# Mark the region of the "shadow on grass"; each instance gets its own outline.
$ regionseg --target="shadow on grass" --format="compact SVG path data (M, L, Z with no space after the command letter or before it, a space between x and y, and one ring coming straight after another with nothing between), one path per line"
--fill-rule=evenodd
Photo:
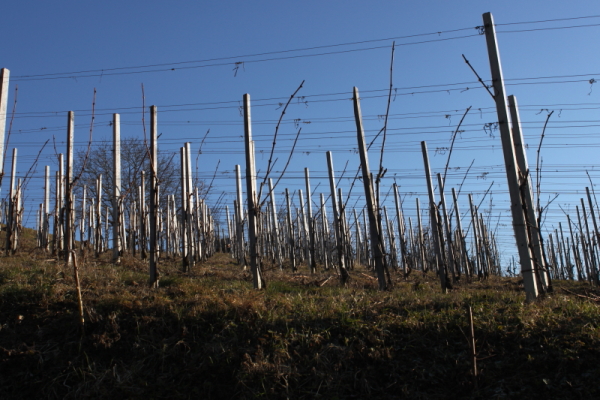
M600 393L594 377L598 376L600 353L598 336L579 334L591 321L577 320L569 326L554 329L511 325L513 320L500 314L493 322L483 322L475 329L478 340L480 377L477 390L473 387L467 342L462 332L466 329L461 310L445 307L427 309L403 307L415 315L409 317L389 306L368 318L357 313L333 318L306 318L294 313L269 322L255 309L240 310L224 304L210 312L183 315L159 308L104 308L86 327L85 335L81 339L76 323L75 304L64 303L44 312L33 307L20 323L3 311L3 321L11 320L2 326L0 368L2 398L201 398L206 399L243 398L407 398L596 398ZM36 295L30 291L4 291L1 301L32 300ZM452 315L442 320L432 317L443 309ZM285 291L288 287L275 285L272 290Z

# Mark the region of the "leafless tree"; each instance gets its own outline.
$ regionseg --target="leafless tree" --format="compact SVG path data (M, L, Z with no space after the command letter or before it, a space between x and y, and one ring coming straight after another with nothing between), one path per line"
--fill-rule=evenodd
M105 189L102 198L103 206L111 207L111 190L113 183L113 146L111 141L105 141L91 148L86 164L75 190L77 198L81 198L84 185L87 186L87 198L96 198L96 188L95 181L101 173ZM134 137L121 139L122 187L123 203L126 210L132 201L137 199L137 188L140 184L141 171L150 171L151 166L148 157L148 152L142 139ZM158 170L158 176L161 193L161 206L166 204L166 194L175 194L177 199L180 195L180 173L178 161L174 154L159 153ZM76 153L74 170L79 171L85 160L87 149ZM146 173L147 181L150 175ZM204 188L200 187L201 194Z

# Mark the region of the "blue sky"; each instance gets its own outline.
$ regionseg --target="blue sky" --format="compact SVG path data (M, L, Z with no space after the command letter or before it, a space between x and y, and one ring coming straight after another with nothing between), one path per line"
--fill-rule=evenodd
M458 187L468 166L475 160L460 197L462 211L467 211L466 194L472 192L477 202L494 181L483 210L493 198L492 225L499 221L499 237L509 257L513 243L499 133L484 130L485 124L497 121L492 100L460 57L464 53L485 81L490 76L484 36L478 35L475 27L482 24L481 14L490 11L494 16L508 93L518 96L531 168L535 168L535 152L547 113L553 110L542 149L544 176L541 199L561 193L548 211L547 229L566 219L559 206L572 211L589 184L585 171L600 182L597 162L600 98L600 85L588 83L591 79L600 80L600 54L597 43L600 25L600 17L533 23L539 21L600 15L598 1L555 2L541 1L371 1L224 1L218 2L158 1L33 1L2 4L0 66L11 69L9 120L14 98L14 87L18 84L18 100L9 147L19 147L19 175L25 175L44 141L54 138L59 152L64 151L67 111L75 110L76 142L81 148L87 144L93 89L97 90L94 140L109 140L111 114L121 112L123 136L141 136L141 83L145 87L145 103L159 106L160 152L175 152L187 141L192 142L192 152L197 152L201 138L210 129L198 166L201 179L210 180L220 159L213 198L225 191L229 205L233 200L235 164L244 165L242 120L238 108L244 93L251 93L258 171L265 171L280 104L305 80L300 99L289 107L278 138L276 171L283 168L298 126L303 128L289 168L277 191L303 189L303 167L310 168L316 195L326 191L326 150L332 150L338 178L348 161L346 177L352 179L359 163L351 103L352 86L360 88L367 141L382 128L381 115L385 113L392 41L396 40L393 84L395 88L383 165L389 170L381 190L384 196L395 178L401 188L407 215L414 217L414 197L425 203L426 188L419 142L426 139L434 172L443 172L451 135L465 109L472 105L455 145L447 187ZM53 146L46 147L28 190L25 217L41 202L43 165L57 169ZM377 169L381 142L375 143L370 154L371 169ZM356 186L349 204L359 201L360 187ZM157 65L157 67L111 70L115 68ZM349 179L340 183L347 193Z

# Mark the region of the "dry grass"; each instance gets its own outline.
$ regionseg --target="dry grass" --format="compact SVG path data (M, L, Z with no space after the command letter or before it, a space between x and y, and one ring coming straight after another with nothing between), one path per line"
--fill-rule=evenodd
M146 263L127 257L119 267L102 260L86 259L80 272L87 324L82 336L77 324L76 293L71 272L39 251L26 248L17 255L0 259L0 398L200 398L204 399L285 398L424 398L595 398L599 397L600 315L592 287L572 282L555 283L573 293L559 290L536 304L527 305L518 280L497 277L483 282L459 283L451 294L441 295L436 277L412 274L409 281L398 280L392 290L378 293L375 281L356 270L348 287L340 288L336 277L319 286L331 274L323 272L312 277L304 267L298 275L274 270L267 271L268 288L260 292L252 290L250 278L226 255L221 253L189 274L180 273L177 262L161 262L161 289L148 289ZM480 372L476 388L473 383L467 340L466 304L473 306Z

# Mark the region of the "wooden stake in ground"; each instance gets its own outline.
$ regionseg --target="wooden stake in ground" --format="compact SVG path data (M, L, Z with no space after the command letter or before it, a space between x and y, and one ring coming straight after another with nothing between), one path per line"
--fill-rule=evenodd
M469 277L469 266L467 250L465 239L463 232L462 226L456 192L454 188L452 188L452 193L453 199L454 209L456 220L456 230L459 236L459 246L461 250L460 253L460 262L462 266L459 270L459 275L462 271Z
M4 174L5 133L7 112L8 94L10 71L3 67L0 71L0 185Z
M237 241L236 245L239 264L245 269L247 268L245 261L245 247L244 232L243 228L244 220L243 204L242 195L242 189L241 170L240 165L235 165L236 179L236 202L235 206L236 222L236 237Z
M469 334L470 354L472 363L472 367L473 379L475 387L477 387L477 378L478 374L477 363L477 358L475 337L474 328L474 324L471 306L467 306L467 315L469 323Z
M311 273L316 273L316 265L315 242L315 234L313 217L312 206L312 197L310 184L309 173L309 169L305 167L305 179L307 202L308 223L309 231L309 247L310 261L309 268Z
M158 160L157 153L157 106L150 106L151 115L150 134L150 163L151 167L150 176L150 208L149 212L150 234L150 241L149 280L149 285L154 288L157 288L159 284L159 278L157 265L158 261L157 223L157 213L158 209L157 198L157 186L158 182L157 171L157 164Z
M49 226L50 204L50 167L45 165L45 175L44 198L44 216L43 214L44 232L43 247L45 251L49 251Z
M289 258L292 271L295 272L297 269L296 265L295 248L295 240L294 236L293 223L291 215L291 208L290 203L289 192L288 188L285 189L286 203L287 208L286 210L287 232L289 254Z
M262 275L261 267L258 262L256 241L258 209L257 209L259 199L256 198L256 176L254 152L254 148L252 138L251 121L250 98L250 94L244 94L243 98L245 138L246 168L247 199L248 205L248 230L250 265L253 278L253 285L255 289L263 289L266 284Z
M70 110L68 114L67 131L67 152L66 175L64 184L65 190L65 195L64 199L65 203L64 228L64 240L65 260L68 261L70 252L73 248L73 232L74 228L72 223L73 203L72 187L73 177L73 151L74 129L74 112Z
M591 199L589 187L586 187L586 192L592 220L593 221L594 229L594 236L596 239L600 238L600 234L599 232L597 223L594 209L593 204ZM600 278L598 275L598 271L597 269L594 271L595 275L596 285L600 285Z
M342 234L340 219L340 213L338 209L338 205L333 165L332 154L329 150L326 154L328 165L332 207L334 220L334 225L336 241L336 245L338 258L338 270L340 277L341 284L345 285L349 278L348 272L346 268L344 256Z
M94 223L94 232L95 240L94 238L95 257L99 259L102 248L102 229L101 210L102 188L102 174L100 174L97 179L96 198L95 210L94 211L95 216Z
M544 262L541 244L541 233L534 205L532 192L531 177L525 150L525 145L521 128L518 106L516 97L512 95L508 97L508 100L512 124L512 135L514 146L515 156L519 170L520 187L522 200L525 205L525 215L529 233L532 249L535 256L534 260L537 264L537 271L541 287L540 289L544 292L549 289L550 279L546 264Z
M380 290L384 290L388 287L385 274L385 262L383 254L382 232L380 232L380 223L381 215L380 211L377 207L377 203L373 191L373 184L368 161L368 156L364 136L364 132L362 124L362 119L358 89L354 86L354 94L353 99L355 120L357 131L358 148L361 162L361 167L369 221L370 231L370 238L375 264L376 271Z
M421 144L429 198L430 224L430 230L432 237L436 258L435 266L437 269L439 274L442 292L446 293L448 288L447 283L447 270L443 260L445 260L442 253L443 247L443 239L439 228L440 224L432 181L430 167L426 142L422 140Z
M112 214L113 218L113 254L112 258L114 263L119 263L121 249L120 244L121 216L120 212L121 204L121 159L120 126L120 114L113 114L113 179L113 210Z
M441 201L442 215L445 235L446 239L447 249L447 264L449 271L452 275L453 281L455 280L455 264L451 234L451 229L447 211L445 198L444 187L444 181L440 173L437 174L438 182L438 188L440 196Z
M535 274L535 267L530 253L523 210L523 204L521 200L514 150L514 145L510 128L509 114L507 109L503 78L498 47L496 39L494 22L491 13L484 13L483 18L484 26L490 64L498 121L501 138L511 203L511 211L515 235L527 299L532 301L538 298L538 289Z
M15 228L16 224L14 218L16 204L15 197L15 180L16 168L17 152L17 148L13 148L12 157L12 165L10 182L8 216L6 226L6 255L11 254L11 250L13 246L14 237L16 229Z
M192 177L191 158L191 142L186 142L184 147L185 163L184 167L186 171L184 175L186 180L185 186L186 190L185 200L186 204L185 208L186 210L186 226L188 242L187 243L188 247L187 252L188 262L187 260L188 270L190 270L194 267L197 254L196 253L196 249L194 237L193 216L194 216L193 193L192 183L193 181Z
M271 202L271 212L273 235L273 246L275 253L275 258L277 259L278 265L281 271L283 268L283 261L281 247L279 239L279 231L278 224L276 207L274 190L273 189L273 183L271 178L269 178L269 190ZM287 195L287 188L286 190L286 197Z
M78 274L78 268L76 256L74 249L68 253L66 265L67 263L67 267L69 263L69 258L73 257L72 258L74 273L74 278L77 294L79 318L80 327L83 333L85 323L84 318L84 313L82 297L81 288L80 282Z

